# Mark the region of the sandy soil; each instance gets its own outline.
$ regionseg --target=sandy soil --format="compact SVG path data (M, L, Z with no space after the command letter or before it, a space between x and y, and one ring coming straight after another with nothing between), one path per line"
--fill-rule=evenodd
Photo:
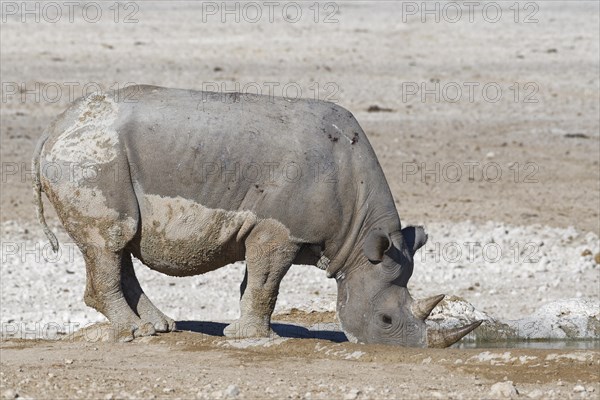
M371 140L388 179L403 222L430 225L434 239L485 242L500 237L505 244L553 243L542 261L520 273L521 259L502 274L502 264L439 262L416 270L412 283L418 296L444 291L463 295L485 310L509 319L525 315L545 301L571 297L599 298L598 269L594 258L600 251L600 202L599 5L592 1L568 2L534 2L534 9L522 9L516 21L511 2L501 2L503 15L497 23L489 23L477 7L470 23L466 10L458 23L428 21L403 13L401 4L392 2L338 3L337 23L323 23L330 9L321 8L317 24L308 3L302 3L303 16L297 24L284 21L281 8L275 8L275 23L265 17L258 23L221 21L221 10L203 20L201 4L154 2L137 3L136 23L122 23L129 10L122 9L117 20L106 2L99 22L90 24L82 16L83 7L76 6L73 24L65 16L56 23L47 22L52 14L23 24L17 16L4 15L0 31L2 84L0 130L2 170L0 201L3 226L2 321L76 320L82 307L54 314L53 298L71 296L66 303L80 302L83 283L64 279L74 271L62 260L49 271L39 259L19 269L19 255L7 257L5 243L32 244L42 239L35 226L31 198L30 154L43 129L90 81L101 88L120 87L132 82L201 89L223 84L225 89L260 87L265 94L275 81L274 93L281 96L284 84L301 87L303 96L334 100L353 112ZM325 339L297 339L240 349L215 334L214 323L210 332L180 332L125 344L6 339L0 343L0 387L3 397L136 398L227 398L497 398L503 395L494 382L512 381L522 397L574 398L595 397L599 393L598 351L499 349L406 350L332 342ZM289 277L289 286L303 289L285 305L296 306L297 297L324 294L322 302L313 304L329 312L315 322L331 320L332 283L317 283L315 272L305 286L299 271ZM172 291L198 289L190 283L173 287L164 296L164 307L174 307ZM294 315L294 322L312 324L314 316ZM500 89L503 96L494 103L493 91L483 92L485 86ZM460 98L453 103L455 87L463 89ZM533 23L523 23L537 6ZM97 319L89 309L84 321ZM38 280L44 280L46 291L39 291ZM425 96L421 85L435 93ZM225 321L220 310L214 321ZM49 207L48 220L57 221Z
M519 396L533 398L583 398L596 396L599 390L598 380L599 354L595 351L572 350L436 349L404 349L382 346L337 343L320 338L289 339L280 343L275 340L262 344L240 346L215 335L214 323L188 325L191 330L140 339L128 344L90 342L71 337L59 342L20 340L4 341L1 346L3 357L2 385L11 389L22 397L65 398L221 398L384 399L407 398L429 399L436 398L502 398L502 391L491 387L496 383L515 391ZM311 314L304 319L296 313L294 320L305 322L330 319L330 314L319 318Z
M421 23L420 17L403 14L400 6L388 2L341 4L336 23L314 23L306 8L299 23L286 23L278 13L275 23L220 23L220 14L203 22L200 5L185 13L185 3L142 2L134 24L114 23L109 14L94 25L81 18L57 23L22 23L11 18L2 27L2 78L34 93L11 95L7 87L1 122L3 163L17 163L18 173L12 175L5 165L2 219L31 218L29 160L36 140L51 119L63 110L70 97L78 97L86 84L91 82L104 88L121 87L130 82L200 89L223 84L226 90L234 90L236 82L251 91L255 82L266 95L271 81L274 94L282 95L284 84L301 85L303 96L334 100L353 112L369 136L388 177L401 214L406 222L498 220L515 224L539 224L563 227L571 226L599 233L598 73L597 4L585 1L566 6L559 2L541 2L535 16L537 23L516 23L507 9L498 23L487 23L478 11L470 24L466 15L457 23ZM498 84L503 96L496 102L487 101L482 88L487 84ZM424 84L439 95L407 94L407 86ZM434 172L438 163L440 170L436 177L412 172L415 165ZM371 105L389 108L394 112L367 113ZM454 84L463 89L458 102L445 101L456 97ZM470 97L467 83L479 84ZM54 83L62 89L55 103ZM520 89L518 96L509 87L517 82ZM530 82L540 89L533 95L534 88L524 88ZM456 165L460 166L461 178L456 181ZM468 178L472 164L474 181ZM502 176L495 182L498 166ZM496 98L490 89L487 99ZM69 97L69 85L75 94Z

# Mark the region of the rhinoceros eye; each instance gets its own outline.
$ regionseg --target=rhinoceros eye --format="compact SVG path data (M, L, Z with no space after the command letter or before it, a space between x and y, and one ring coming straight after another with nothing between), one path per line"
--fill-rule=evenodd
M392 324L392 320L391 316L390 316L386 314L380 314L380 316L379 316L382 323L384 325L388 326Z

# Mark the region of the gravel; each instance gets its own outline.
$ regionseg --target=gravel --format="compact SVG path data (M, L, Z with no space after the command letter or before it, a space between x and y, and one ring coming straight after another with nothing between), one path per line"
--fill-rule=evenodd
M505 381L503 382L498 382L491 386L489 395L493 398L507 398L516 397L518 394L518 392L514 385L512 381Z

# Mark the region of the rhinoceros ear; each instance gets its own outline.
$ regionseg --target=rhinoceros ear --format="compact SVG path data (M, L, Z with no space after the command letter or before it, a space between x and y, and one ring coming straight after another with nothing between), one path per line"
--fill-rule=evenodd
M368 235L363 245L363 251L365 255L370 261L374 263L378 263L382 261L384 253L389 249L391 245L391 241L389 238L389 236L380 229L373 229Z
M427 242L428 237L424 230L423 226L409 226L401 230L405 241L405 242L413 255L420 248Z

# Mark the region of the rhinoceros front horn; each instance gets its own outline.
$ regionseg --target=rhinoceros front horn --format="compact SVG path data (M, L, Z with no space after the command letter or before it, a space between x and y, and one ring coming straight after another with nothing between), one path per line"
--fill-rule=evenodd
M446 295L442 294L441 295L435 296L420 300L416 300L412 303L411 308L412 311L415 316L416 317L422 320L424 320L430 315L432 311L435 307Z
M483 321L477 321L468 325L458 328L447 330L437 330L427 329L427 343L428 347L441 348L448 347L457 342L462 338L475 329L480 326Z

